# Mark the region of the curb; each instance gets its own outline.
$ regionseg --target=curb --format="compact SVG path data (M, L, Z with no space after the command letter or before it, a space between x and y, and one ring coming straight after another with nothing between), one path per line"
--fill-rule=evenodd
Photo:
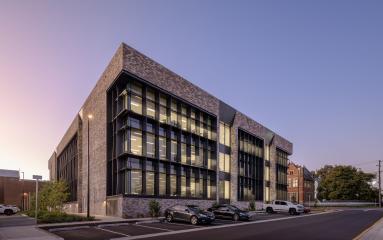
M163 217L152 219L154 218L142 218L128 219L122 220L102 221L96 221L98 220L92 221L77 222L63 223L44 224L40 224L36 227L45 230L50 231L54 229L67 229L80 227L89 226L87 227L96 226L100 226L121 224L122 225L132 223L144 222L148 223L153 222L159 222L165 218Z

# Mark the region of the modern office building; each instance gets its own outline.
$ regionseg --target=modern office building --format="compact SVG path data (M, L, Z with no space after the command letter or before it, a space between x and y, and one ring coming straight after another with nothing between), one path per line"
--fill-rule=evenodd
M288 175L287 179L288 183L288 200L293 202L297 202L301 204L309 205L313 202L315 202L315 182L313 174L304 166L298 165L292 162L288 162Z
M248 207L249 201L255 200L258 207L262 202L274 199L287 199L287 168L288 156L292 154L292 143L196 86L125 44L122 44L119 48L52 155L49 161L50 176L52 180L59 179L66 180L70 186L71 200L67 205L67 211L78 212L86 212L89 180L90 212L94 214L134 217L148 214L148 201L155 199L160 202L162 209L172 205L182 203L197 204L203 207L210 207L215 201L232 203L242 207Z

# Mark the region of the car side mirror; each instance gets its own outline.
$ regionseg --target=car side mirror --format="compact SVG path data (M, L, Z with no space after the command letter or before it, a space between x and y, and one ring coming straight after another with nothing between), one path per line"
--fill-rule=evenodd
M189 209L184 209L186 210L184 211L189 213L190 212Z

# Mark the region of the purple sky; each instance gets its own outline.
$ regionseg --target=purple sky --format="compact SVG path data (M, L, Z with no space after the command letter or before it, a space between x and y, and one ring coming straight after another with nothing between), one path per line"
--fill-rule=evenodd
M374 160L383 159L383 1L216 1L32 1L0 0L0 168L25 170L27 179L34 173L48 177L47 161L59 141L120 43L125 42L273 130L285 137L294 143L294 154L291 159L313 170L325 164L354 164L368 171L376 171Z

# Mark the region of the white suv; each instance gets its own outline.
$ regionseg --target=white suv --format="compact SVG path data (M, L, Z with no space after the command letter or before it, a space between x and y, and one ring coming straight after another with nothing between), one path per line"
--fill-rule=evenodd
M270 213L277 212L287 212L292 215L299 215L299 214L304 212L304 206L300 204L295 204L291 202L282 200L275 200L268 204L264 204L264 209L266 209L266 212Z
M11 215L16 213L20 211L20 209L18 207L14 206L0 204L0 214Z

